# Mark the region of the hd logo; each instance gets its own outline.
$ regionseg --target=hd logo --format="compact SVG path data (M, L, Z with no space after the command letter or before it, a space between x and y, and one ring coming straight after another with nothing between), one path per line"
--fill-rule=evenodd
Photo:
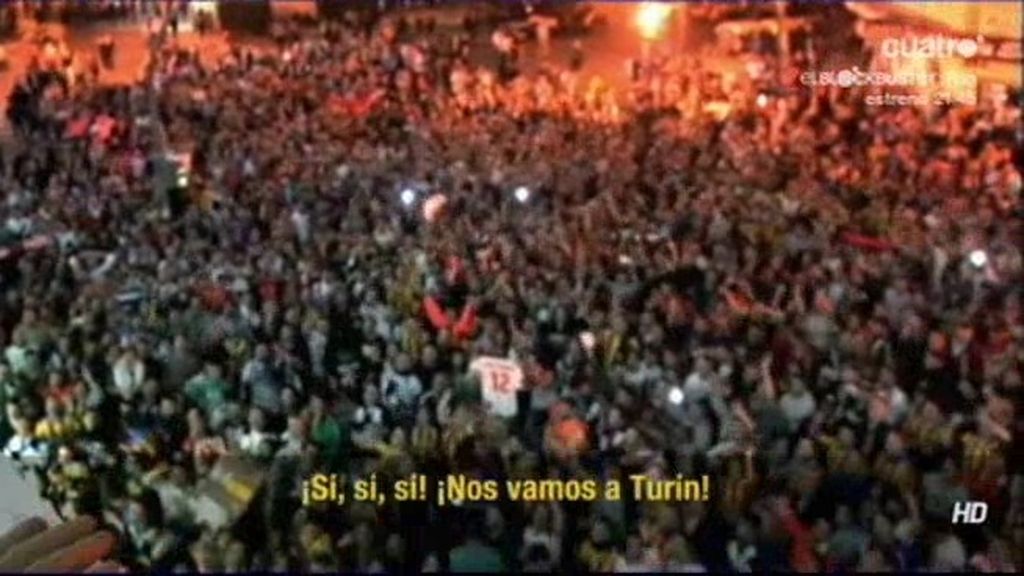
M988 510L988 506L986 503L977 501L963 501L954 503L952 514L952 524L971 524L975 525L984 523L987 518Z

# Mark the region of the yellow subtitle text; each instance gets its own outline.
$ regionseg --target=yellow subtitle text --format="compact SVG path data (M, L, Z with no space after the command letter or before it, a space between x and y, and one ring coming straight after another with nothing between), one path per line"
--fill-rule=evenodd
M372 503L382 506L389 502L432 502L439 506L460 506L466 503L507 501L520 502L576 502L617 501L625 497L640 502L668 502L707 501L710 495L709 477L689 478L678 475L673 478L655 478L644 475L630 475L626 481L587 479L560 480L556 479L497 480L472 478L464 475L452 474L434 480L425 475L416 473L394 481L384 481L374 474L364 478L351 479L335 474L316 474L302 482L302 503L306 506L317 504L344 505L351 501Z

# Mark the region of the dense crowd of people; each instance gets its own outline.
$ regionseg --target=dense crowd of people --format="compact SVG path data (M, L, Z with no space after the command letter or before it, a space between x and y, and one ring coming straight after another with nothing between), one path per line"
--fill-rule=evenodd
M14 0L7 3L6 11L17 13L22 18L45 22L62 22L69 23L115 21L133 18L147 17L158 13L179 9L183 3L172 0L101 0L89 2L61 1L37 2L30 0Z
M293 30L265 51L239 47L216 65L171 47L156 52L144 83L117 89L63 81L59 72L31 72L10 115L18 140L3 153L0 327L4 454L41 475L49 498L66 515L95 514L123 528L123 562L135 568L500 571L1011 570L1024 564L1020 420L1023 364L1021 182L1013 154L1021 110L1013 99L945 108L865 107L861 88L804 88L784 69L781 89L723 75L696 58L655 56L637 65L628 91L551 66L527 74L475 65L469 36L369 19ZM430 501L301 506L301 481L316 471L396 480L413 471L488 479L710 476L710 499L696 502L494 502L439 507ZM222 529L198 520L189 504L203 480L229 454L260 463L267 478L242 520ZM486 404L471 363L482 356L513 359L524 373L514 417L500 417ZM952 503L971 499L990 503L986 525L950 526Z

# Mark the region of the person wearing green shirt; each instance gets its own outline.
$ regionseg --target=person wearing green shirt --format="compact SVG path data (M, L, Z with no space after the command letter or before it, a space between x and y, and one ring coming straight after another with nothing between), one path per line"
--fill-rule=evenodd
M473 406L481 404L483 400L482 389L482 385L478 377L467 375L456 380L455 386L453 392L453 406Z
M340 472L351 441L351 432L349 428L327 410L325 403L319 396L311 396L310 409L312 419L311 436L312 440L319 448L323 457L323 462L331 471Z
M212 363L208 363L201 372L189 380L186 384L185 390L186 396L202 409L208 415L212 414L216 409L221 407L225 404L228 394L228 385L221 376L220 367Z
M454 573L501 573L506 571L506 566L499 551L493 547L481 541L480 536L482 529L477 530L471 529L467 530L466 538L463 544L453 549L449 555L449 570Z

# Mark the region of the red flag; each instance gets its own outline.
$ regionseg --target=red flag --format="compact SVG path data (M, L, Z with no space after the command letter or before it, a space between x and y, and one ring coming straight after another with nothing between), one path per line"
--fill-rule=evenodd
M385 94L383 90L377 90L372 93L363 97L345 97L336 95L332 95L328 100L327 106L330 111L335 114L341 114L358 118L363 118L369 115L377 105L383 98Z
M862 249L876 251L880 251L895 250L899 245L884 239L878 238L847 232L842 235L842 241L851 246Z
M117 124L116 120L106 115L104 115L97 118L93 124L92 129L94 135L97 140L102 143L106 143L112 136Z
M66 139L73 139L84 138L88 133L91 122L91 119L87 117L83 117L68 123L65 135Z

